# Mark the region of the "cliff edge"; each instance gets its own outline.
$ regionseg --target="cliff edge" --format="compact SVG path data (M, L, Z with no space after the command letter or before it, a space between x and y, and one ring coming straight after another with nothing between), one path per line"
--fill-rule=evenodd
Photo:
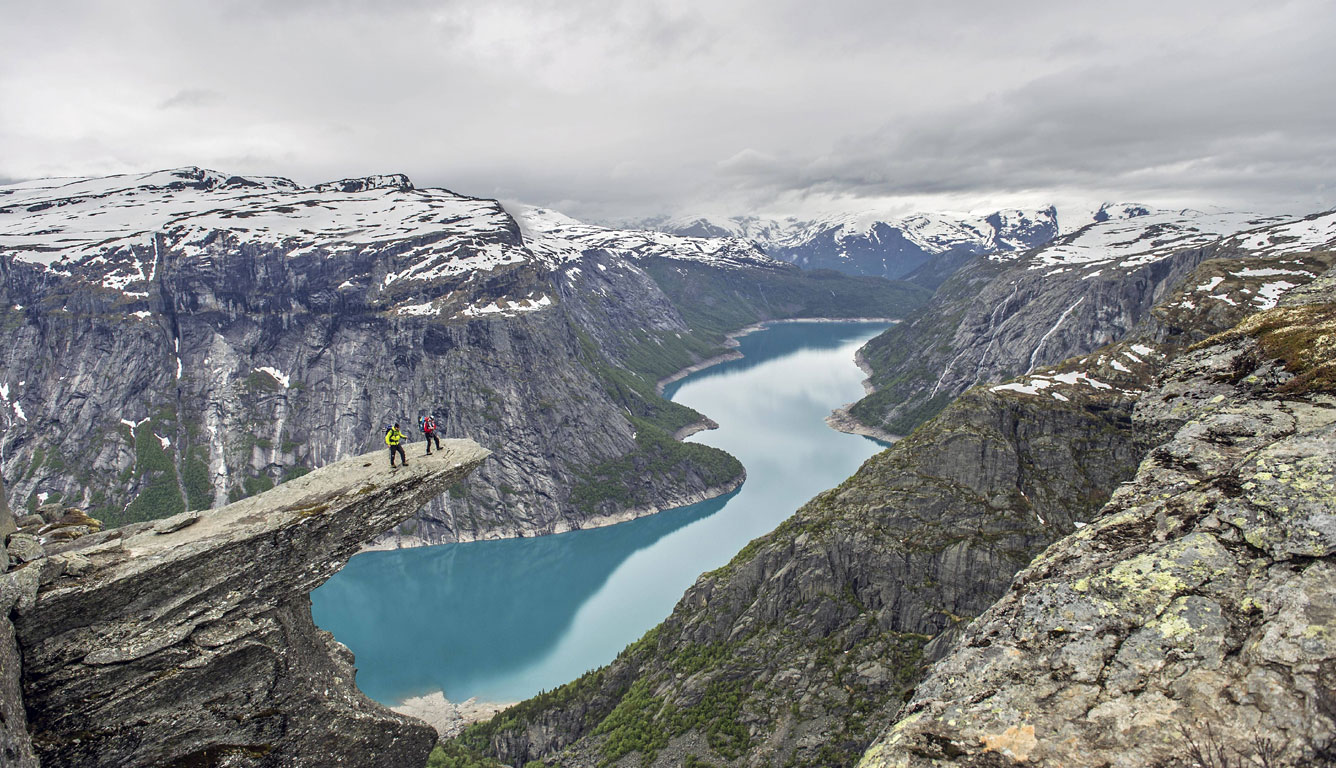
M490 453L470 440L451 440L434 456L414 456L409 466L391 471L382 452L346 459L229 506L115 529L47 547L47 556L0 577L0 646L5 646L11 623L14 644L1 649L0 702L7 765L154 766L275 766L298 765L396 766L424 763L436 736L430 727L369 700L355 687L352 653L312 623L309 595L371 539L412 516L421 506L473 471ZM15 712L13 682L20 680L23 699ZM26 707L28 746L20 722Z

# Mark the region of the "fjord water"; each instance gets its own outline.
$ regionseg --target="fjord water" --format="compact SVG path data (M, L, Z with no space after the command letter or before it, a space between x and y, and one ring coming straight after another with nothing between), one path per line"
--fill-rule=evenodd
M665 395L713 418L720 427L688 438L730 451L749 472L743 487L727 496L613 526L549 536L362 553L312 595L313 619L356 653L358 686L371 698L390 704L440 690L451 700L516 701L558 686L612 660L619 651L665 618L699 574L726 564L748 541L769 531L817 493L837 485L883 446L870 439L837 432L823 422L833 408L861 397L863 375L853 361L856 348L887 327L884 323L780 323L740 338L742 357L698 372L668 388Z

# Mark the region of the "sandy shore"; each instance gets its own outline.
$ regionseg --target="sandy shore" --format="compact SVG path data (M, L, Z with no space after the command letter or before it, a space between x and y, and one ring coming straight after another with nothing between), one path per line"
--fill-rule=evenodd
M425 721L435 729L441 738L450 738L458 734L467 726L473 723L488 720L497 713L513 705L514 703L502 703L480 702L473 697L461 703L449 702L440 691L423 696L411 698L391 708L396 712Z
M899 440L902 436L892 434L883 430L867 426L852 416L847 409L849 405L835 409L825 420L826 424L837 431L846 433L866 436L887 443L893 443Z
M826 424L837 431L865 436L888 443L894 443L903 437L864 424L853 416L848 410L854 403L849 403L833 410L825 419ZM872 370L860 350L855 353L855 362L868 378L863 379L862 384L866 396L875 392L875 387L871 383Z

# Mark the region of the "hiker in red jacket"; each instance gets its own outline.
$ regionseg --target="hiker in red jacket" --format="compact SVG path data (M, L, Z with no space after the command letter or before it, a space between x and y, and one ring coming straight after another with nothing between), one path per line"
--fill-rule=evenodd
M435 442L436 448L440 450L441 446L437 432L437 427L433 417L430 414L420 419L420 426L424 434L426 441L426 455L431 455L432 443Z

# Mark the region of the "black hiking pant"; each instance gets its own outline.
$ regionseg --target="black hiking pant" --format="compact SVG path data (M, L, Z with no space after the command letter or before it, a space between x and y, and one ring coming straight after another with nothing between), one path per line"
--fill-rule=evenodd
M406 454L401 444L390 445L390 461L391 467L395 467L394 458L397 451L403 465L407 464Z
M441 445L438 437L435 431L424 432L426 443L426 454L431 455L432 446L433 440L437 449L441 451Z

